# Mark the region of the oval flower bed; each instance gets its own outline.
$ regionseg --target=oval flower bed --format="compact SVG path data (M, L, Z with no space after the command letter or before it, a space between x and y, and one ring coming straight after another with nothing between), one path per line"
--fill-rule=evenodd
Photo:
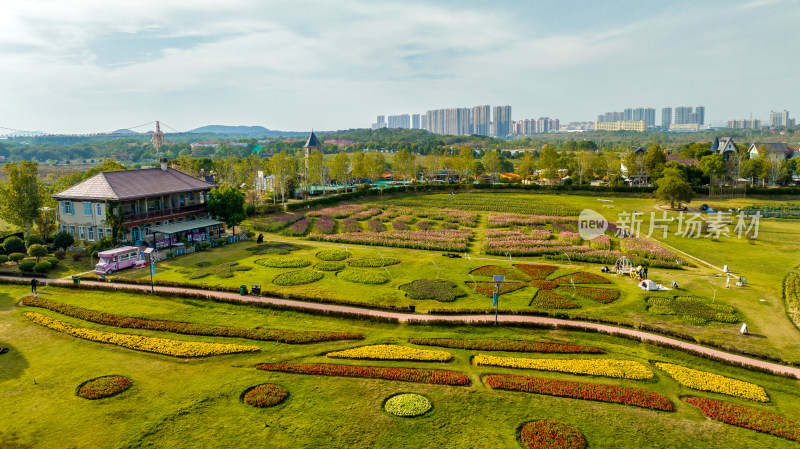
M315 282L323 278L324 274L314 270L299 270L278 275L273 279L273 283L282 286L292 286L306 284Z
M408 298L418 300L436 300L440 302L450 302L454 301L459 297L467 295L458 288L456 284L452 282L443 280L433 280L421 279L399 286L399 289L405 292Z
M498 375L487 375L484 380L491 388L535 393L563 397L604 402L615 403L665 411L675 411L674 405L665 396L651 391L631 388L572 381L567 381L511 375Z
M356 259L349 262L350 267L367 268L379 268L393 265L401 263L399 259L391 258L365 258L361 259Z
M348 251L340 249L330 249L326 250L323 250L316 253L316 257L324 261L341 261L346 259L351 255Z
M543 448L566 449L582 449L586 447L586 441L580 432L574 428L564 423L551 420L541 420L531 422L523 426L520 433L520 438L522 443L525 448L534 449Z
M469 377L462 372L436 369L402 368L334 364L288 363L256 364L256 369L262 370L302 374L381 379L436 384L458 386L466 386L470 385Z
M432 406L430 401L423 395L411 393L396 394L385 401L384 405L384 409L389 413L396 416L405 417L410 417L419 416L429 411Z
M373 345L354 348L346 350L328 353L327 356L333 358L388 360L427 361L448 361L453 358L450 353L443 351L429 350L413 348L396 345L382 344L384 345Z
M382 284L390 281L389 277L385 273L357 269L353 270L347 270L338 272L336 277L349 282L365 284Z
M492 366L550 371L574 374L602 376L606 377L639 380L653 379L653 373L642 364L638 362L626 360L602 359L534 359L507 357L502 357L480 354L473 357L473 364L480 366Z
M736 426L782 437L796 441L800 441L800 425L783 417L767 412L753 408L745 407L716 400L693 397L685 397L684 401L699 408L702 413L708 418Z
M325 271L339 271L343 270L347 267L343 262L333 261L324 261L316 264L314 267L316 270Z
M688 368L669 363L655 362L655 366L664 371L681 385L698 390L719 393L760 402L769 402L769 398L764 388L752 383L739 380L711 373Z
M80 397L93 400L110 397L118 394L126 390L132 386L132 381L127 377L116 375L109 375L95 378L80 384L76 390L76 395Z
M439 338L411 338L409 341L414 344L462 349L498 351L521 352L560 353L581 353L600 354L606 352L599 348L590 347L566 344L548 343L532 341L512 340L471 340Z
M57 331L90 341L106 343L136 350L178 357L200 357L204 356L261 351L260 347L228 344L184 341L153 337L108 332L78 327L62 321L56 320L34 312L28 312L24 314L33 322Z
M272 268L303 268L312 265L310 261L302 259L278 257L273 258L269 258L257 259L254 263L261 266Z
M280 385L267 383L256 386L249 389L243 395L242 400L247 404L256 407L267 407L276 405L284 401L288 396L288 391Z

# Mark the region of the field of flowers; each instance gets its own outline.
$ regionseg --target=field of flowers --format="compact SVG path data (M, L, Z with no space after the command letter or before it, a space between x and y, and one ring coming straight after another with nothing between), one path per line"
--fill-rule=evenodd
M399 217L393 220L391 223L393 230L410 230L409 224L411 219L408 217L402 216L404 217Z
M629 254L641 256L641 257L652 260L667 261L674 261L680 259L675 253L664 248L654 243L644 239L633 237L620 239L620 246L623 251Z
M360 225L358 220L353 217L349 217L339 221L339 233L355 233L360 232ZM323 232L323 234L332 234L332 227L330 232ZM311 231L315 233L315 231Z
M285 400L288 396L288 391L280 385L266 383L251 388L244 393L242 400L247 404L256 407L267 407L279 404Z
M190 335L198 335L241 338L269 341L293 344L299 344L341 340L363 339L363 335L359 333L319 331L308 331L237 327L161 320L152 320L105 313L48 300L43 298L25 297L20 304L28 306L43 308L76 318L99 324L126 328L168 332Z
M456 284L449 281L441 280L434 280L420 279L407 284L400 285L399 289L405 292L408 298L416 300L435 300L441 302L450 302L454 301L459 297L467 295Z
M702 413L708 418L739 427L786 438L795 441L800 441L800 425L794 422L777 415L754 408L741 406L721 401L695 397L684 397L684 401L699 408Z
M553 280L560 285L583 284L612 284L613 282L603 276L592 273L584 272L577 272L558 277Z
M521 352L556 353L572 353L601 354L605 352L603 349L584 346L521 340L469 339L427 338L410 338L410 343L419 345L436 346L460 349L496 351Z
M202 357L206 356L261 351L260 347L229 344L183 341L169 339L108 332L74 326L68 323L51 318L35 312L28 312L24 315L35 323L63 333L87 340L115 345L135 350L179 357Z
M610 236L606 235L601 235L596 237L589 242L590 247L597 249L604 250L611 250L611 240Z
M564 423L550 420L537 420L529 423L523 426L520 433L520 438L524 447L530 449L550 448L555 449L582 449L586 447L586 440L576 429Z
M581 244L582 240L581 236L577 232L565 231L561 231L557 236L557 240L565 241L577 246Z
M78 386L76 390L76 395L83 398L94 400L113 396L126 390L132 386L132 381L127 377L116 375L109 375L96 378L85 382Z
M443 351L419 349L397 345L379 344L348 349L341 351L330 352L326 356L334 358L384 360L425 361L429 361L444 362L452 360L453 356L450 353Z
M334 364L288 363L269 363L256 365L259 370L300 374L381 379L422 383L457 386L470 386L470 378L463 373L456 371L435 369L401 368L366 366Z
M345 269L346 267L345 263L336 261L324 261L318 263L314 265L314 270L325 271L340 271Z
M368 206L352 204L345 204L332 207L326 208L306 213L306 216L310 217L329 216L338 219L348 217L352 215L366 210Z
M487 229L482 244L482 249L485 254L495 255L528 256L538 256L546 254L561 254L566 251L590 251L590 246L575 246L571 242L560 240L550 240L550 231L542 230L533 230L529 234L519 229L509 230Z
M509 213L495 213L489 214L488 221L489 228L501 228L513 226L532 226L543 225L562 222L570 222L576 220L575 216L560 216L538 215L524 215Z
M503 375L493 374L484 377L484 382L492 388L506 390L527 392L586 400L623 404L650 409L666 411L675 411L674 405L664 395L646 390L582 382L558 380L512 375Z
M336 222L331 216L325 215L321 215L315 220L313 228L311 232L315 233L326 234L333 234Z
M472 235L472 231L465 229L442 229L440 230L414 231L395 230L376 233L369 233L365 232L332 234L330 235L313 233L308 236L311 240L369 245L408 248L430 250L437 250L463 252L467 250L468 243Z
M558 372L573 374L598 376L636 380L645 380L654 378L652 371L639 362L625 360L603 359L534 359L496 356L480 354L473 357L473 363L478 366L492 366Z
M718 303L713 303L689 296L679 296L675 297L653 297L647 298L647 310L651 313L659 315L676 315L683 321L689 324L698 325L704 325L713 321L727 323L734 323L738 322L736 311L733 307Z
M254 261L255 264L266 267L275 268L303 268L311 265L310 261L303 259L280 257L272 257L268 258L258 259Z
M272 282L277 285L286 286L290 286L301 285L316 282L323 278L325 274L311 269L300 270L283 273L275 277Z
M472 291L491 297L496 290L496 282L470 281L465 281L465 283ZM527 287L527 284L522 282L504 282L500 284L500 293L502 294L514 291Z
M520 271L532 279L544 279L556 272L559 268L559 267L551 265L518 264L514 264L513 266Z
M532 307L547 309L573 309L580 308L580 305L570 300L563 297L560 292L543 289L540 289L535 295L529 304Z
M374 217L383 213L383 209L376 207L370 207L369 209L358 212L351 216L357 220L365 220Z
M515 196L505 196L484 193L454 194L435 194L395 198L388 201L391 205L414 208L421 207L438 209L443 208L450 208L462 210L544 215L577 217L581 210L565 204L557 198L550 196L537 195Z
M197 264L197 268L186 267L178 271L189 279L193 280L202 278L213 275L223 279L229 278L233 277L233 271L247 271L252 269L252 267L248 266L239 265L238 262L229 262L216 264L212 264L209 262L201 262Z
M367 221L367 231L370 232L382 232L386 230L386 229L383 223L378 219L371 219Z
M299 213L278 213L269 215L268 215L253 222L253 228L258 231L271 232L276 232L303 218L305 214Z
M605 304L611 303L619 298L621 294L620 290L616 289L612 289L585 287L575 287L574 292L581 297ZM566 293L570 292L568 288L565 292Z
M441 209L431 209L415 210L412 214L420 218L426 218L434 220L442 220L451 223L457 223L464 226L473 227L477 226L478 215L475 213L452 209L443 208Z
M403 417L410 417L419 416L430 410L432 406L430 401L424 396L412 393L396 394L385 401L384 408L387 412L393 415Z
M289 236L301 236L305 235L308 230L310 224L310 220L306 217L305 217L293 223L287 228L282 231L282 234Z
M670 363L656 362L655 366L665 372L683 386L698 390L713 392L760 402L769 402L769 398L764 388L755 384L707 372L684 367Z

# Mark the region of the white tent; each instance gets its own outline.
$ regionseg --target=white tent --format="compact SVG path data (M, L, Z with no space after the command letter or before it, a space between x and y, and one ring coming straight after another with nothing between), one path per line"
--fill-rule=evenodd
M651 291L658 291L660 290L660 286L656 284L653 280L642 280L638 285L642 290Z

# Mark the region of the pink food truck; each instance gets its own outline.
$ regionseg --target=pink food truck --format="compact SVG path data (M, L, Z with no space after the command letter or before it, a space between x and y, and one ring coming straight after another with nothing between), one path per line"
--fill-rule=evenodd
M142 256L140 249L134 246L127 246L100 252L99 251L98 256L100 260L95 267L94 272L100 274L109 274L116 271L133 266L137 268L143 267L146 263Z

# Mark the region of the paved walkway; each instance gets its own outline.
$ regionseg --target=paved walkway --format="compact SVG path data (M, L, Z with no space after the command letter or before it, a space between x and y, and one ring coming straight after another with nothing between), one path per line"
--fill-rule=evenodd
M512 315L500 315L498 319L501 323L538 324L556 326L563 329L584 330L635 337L647 342L666 345L678 349L697 354L781 374L787 374L800 380L800 368L786 366L761 360L729 353L695 344L637 330L588 322L543 317ZM404 313L364 309L355 307L255 296L244 296L233 293L161 286L154 286L157 292L167 293L201 295L211 298L228 299L243 302L273 304L301 310L309 310L333 312L355 315L397 319L402 322L415 321L443 321L468 323L491 322L495 320L494 315L436 315ZM81 280L81 285L91 287L95 286L112 287L121 290L150 292L150 285L139 285L101 282ZM40 283L49 285L72 284L72 280L58 279L40 279ZM0 277L4 279L24 280L30 283L30 278L22 278Z

